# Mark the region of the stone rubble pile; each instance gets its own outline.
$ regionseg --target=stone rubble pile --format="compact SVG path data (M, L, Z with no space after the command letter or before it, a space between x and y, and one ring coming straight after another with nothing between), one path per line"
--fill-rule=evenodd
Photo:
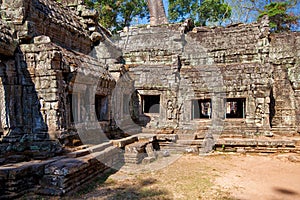
M130 144L126 146L125 147L125 153L124 155L125 159L125 163L137 164L141 163L144 158L147 157L146 149L145 149L147 145L150 142L137 142Z

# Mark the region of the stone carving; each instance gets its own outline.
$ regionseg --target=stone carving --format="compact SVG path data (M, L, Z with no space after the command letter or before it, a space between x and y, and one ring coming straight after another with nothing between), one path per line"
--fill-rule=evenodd
M276 34L270 37L268 19L263 18L263 20L253 24L240 24L236 26L211 28L195 28L191 32L192 24L188 20L179 27L174 26L158 27L150 27L135 29L128 29L126 34L121 34L121 39L115 42L122 48L124 43L132 44L123 49L123 57L135 81L135 87L144 90L152 90L160 92L165 99L169 99L167 90L171 90L177 98L182 99L180 95L186 92L182 106L170 105L167 100L165 120L153 118L150 123L154 128L162 128L168 126L177 127L179 132L183 129L193 129L191 132L195 131L193 127L204 134L210 125L198 126L196 121L191 120L191 101L197 99L212 99L214 93L224 92L224 98L245 99L244 103L240 107L239 115L232 115L230 122L224 127L222 133L233 133L243 130L262 133L270 130L276 126L276 130L284 131L284 126L288 126L290 130L297 131L295 120L300 118L295 112L296 106L294 102L299 106L299 100L293 95L298 93L296 76L294 70L297 65L289 66L288 70L284 67L278 65L285 62L286 54L290 58L288 63L295 63L296 53L292 48L298 49L292 41L284 48L280 48L280 43L284 43L288 37L292 37L296 42L300 40L299 33ZM219 118L218 120L223 122L227 119L222 106L212 105L211 113ZM270 97L271 87L276 97L275 102L270 104L271 110L275 110L275 117L266 115L273 115L268 111L269 104L263 100ZM180 61L180 71L177 64L173 62L176 56ZM286 106L282 107L280 98L284 99ZM179 122L171 125L171 117ZM235 119L243 119L245 123L240 123ZM142 63L143 58L147 58L147 63ZM287 80L292 79L292 86ZM147 41L142 39L146 37Z
M170 120L174 118L173 116L174 112L174 109L173 104L171 100L168 100L167 105L167 118Z
M260 127L260 126L264 125L263 124L264 115L263 104L258 104L255 111L255 121L256 125Z
M176 119L179 121L180 119L181 111L183 104L182 102L180 105L177 105L175 111L176 115Z

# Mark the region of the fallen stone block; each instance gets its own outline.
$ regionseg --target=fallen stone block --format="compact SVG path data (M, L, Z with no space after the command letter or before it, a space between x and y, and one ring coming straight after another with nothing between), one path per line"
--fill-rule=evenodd
M155 161L157 159L154 157L145 157L142 161L143 164L148 164Z

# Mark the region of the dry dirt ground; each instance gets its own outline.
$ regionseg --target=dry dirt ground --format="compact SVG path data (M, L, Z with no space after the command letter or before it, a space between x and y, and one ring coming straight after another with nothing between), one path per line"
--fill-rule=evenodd
M300 168L299 155L294 154L260 155L220 154L214 154L207 156L189 155L173 156L162 158L148 165L141 164L137 166L125 166L117 172L103 179L98 178L94 181L75 193L65 198L68 199L154 199L257 199L269 200L290 199L300 199Z

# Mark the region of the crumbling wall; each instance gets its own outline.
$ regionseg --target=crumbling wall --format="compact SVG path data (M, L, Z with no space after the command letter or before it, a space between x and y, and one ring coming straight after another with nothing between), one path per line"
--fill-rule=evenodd
M13 32L7 25L4 21L0 20L0 55L5 56L12 56L16 48L16 43L14 40L13 36Z
M49 37L44 36L34 37L34 43L20 45L12 58L7 60L1 59L1 78L2 82L1 97L1 120L2 130L5 135L0 146L0 162L16 162L31 159L40 159L53 156L61 151L60 145L54 141L59 139L64 144L68 144L70 136L79 134L83 143L88 144L97 144L106 140L105 131L109 130L111 117L109 110L107 121L102 122L98 122L95 112L95 95L107 96L107 110L111 109L110 99L112 90L116 83L107 70L104 64L93 58L77 52L67 50L52 43ZM75 95L79 96L84 101L74 101Z
M1 125L4 136L2 139L0 146L0 163L15 162L32 159L43 159L53 156L57 153L61 152L61 148L59 144L51 140L48 133L48 125L43 121L40 109L40 105L36 89L34 84L27 69L27 65L24 58L24 55L18 46L13 55L9 56L1 57L0 61L1 91Z
M1 44L0 51L2 87L0 90L2 111L1 116L1 131L6 133L3 142L19 142L24 140L35 141L59 139L64 143L68 143L68 137L83 132L92 132L89 127L93 127L103 132L108 131L111 124L110 102L112 90L115 85L115 81L108 71L108 66L93 57L92 50L94 45L98 45L103 41L108 39L109 32L99 25L96 19L97 13L84 8L82 1L69 5L70 2L63 2L65 6L55 1L43 0L26 1L22 0L15 1L5 0L1 2L0 14L5 23L1 21ZM95 110L99 111L99 108L95 108L96 95L104 99L100 109L107 111L104 121L98 122ZM95 143L93 136L85 137L87 143ZM105 139L104 134L100 134L101 139Z
M38 0L28 1L20 0L16 1L8 0L3 0L1 6L1 17L16 30L17 38L24 43L29 43L35 36L46 35L50 37L51 41L58 44L63 47L75 50L87 54L91 52L92 47L94 40L99 40L101 33L91 35L94 31L99 31L88 26L86 20L96 18L90 12L81 12L83 16L79 16L69 8L58 3L58 2L50 0ZM85 11L83 6L81 11Z
M146 127L151 129L158 128L169 128L177 126L177 113L176 109L177 103L176 95L179 82L178 76L179 68L179 55L182 50L181 34L168 28L162 27L153 27L149 28L139 28L141 29L130 28L121 34L121 40L115 42L123 51L123 57L128 68L129 69L128 74L134 81L134 86L139 94L140 102L140 109L143 107L142 102L143 96L152 95L160 95L160 113L148 113L144 115L141 110L140 110L141 120L146 124ZM148 124L149 118L151 119Z
M9 64L7 63L13 63L14 61L13 55L16 48L16 44L14 40L12 30L8 27L4 21L0 20L0 75L1 79L0 84L0 104L2 109L1 110L1 116L0 121L1 119L0 135L6 135L8 132L9 125L8 124L6 108L6 100L5 93L6 93L3 83L4 85L5 79L5 71L7 67L8 69Z
M299 32L287 32L289 33L272 34L270 37L271 41L270 58L270 62L273 66L274 70L274 80L273 93L272 95L274 99L272 105L272 116L271 125L274 131L281 132L293 133L295 130L300 131L299 127L300 117L299 86L300 80L299 63L300 47L299 49L300 40L300 36Z
M269 63L269 33L268 20L264 19L258 23L234 25L229 27L219 27L213 28L197 27L192 30L191 25L188 21L181 25L170 25L155 27L130 28L121 33L121 38L117 43L119 47L123 49L123 56L129 69L129 73L135 81L135 87L140 94L161 94L160 115L147 114L151 119L148 128L156 127L160 129L170 128L177 129L184 133L202 134L216 125L221 132L230 134L235 133L251 134L258 133L270 133L269 110L271 88L273 83L272 75L273 67ZM246 115L242 118L228 119L224 116L225 109L224 101L229 98L245 99L244 111ZM197 99L212 99L212 112L211 119L192 119L192 102ZM167 116L169 99L175 104L169 107L175 117L170 121Z
M243 134L264 133L270 131L269 122L269 104L270 86L272 83L272 69L268 63L268 54L269 44L268 40L269 28L264 20L260 22L251 24L244 24L228 27L220 27L213 29L203 28L205 27L196 28L186 36L193 38L188 40L187 46L191 45L189 56L185 52L183 55L183 76L188 78L191 83L189 87L194 89L194 94L190 95L190 99L216 99L212 101L212 120L199 119L197 129L206 129L206 131L221 132L224 134ZM244 111L246 115L242 118L235 118L229 119L224 116L225 107L222 100L226 98L245 98L245 104ZM191 109L191 105L187 105L185 110L187 123L189 118ZM185 63L193 68L193 70L185 69ZM195 127L195 122L190 122L191 127ZM203 48L200 52L193 49L194 48L198 49ZM217 130L212 130L215 125ZM220 117L223 121L217 121Z
M93 122L97 121L95 114L95 94L106 96L110 99L111 92L114 85L114 80L109 74L105 67L105 65L94 59L81 53L77 53L66 50L52 43L49 37L42 36L34 38L35 44L25 44L20 46L23 54L27 69L34 84L38 97L41 112L43 117L43 121L48 125L48 131L52 138L60 138L65 134L76 133L77 129L74 125L92 121ZM73 95L73 105L71 101L70 95ZM29 120L33 116L27 116ZM74 101L76 94L77 102Z

